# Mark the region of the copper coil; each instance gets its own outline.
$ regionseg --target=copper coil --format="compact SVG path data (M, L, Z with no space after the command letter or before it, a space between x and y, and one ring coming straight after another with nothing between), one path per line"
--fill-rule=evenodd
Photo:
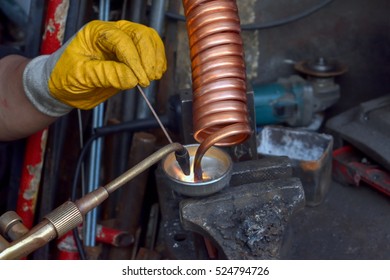
M203 115L197 119L198 125L201 127L195 132L194 137L201 139L202 143L207 138L214 134L216 130L217 131L224 127L234 123L245 123L245 117L243 117L243 113L247 113L246 107L242 105L242 102L234 101L229 101L222 104L220 100L221 106L224 105L225 107L215 107L205 106L203 107L209 109L209 112L213 112L215 118L210 119L208 114L202 110ZM236 137L227 137L213 144L217 144L220 146L231 146L231 141L236 141ZM246 137L243 137L245 141ZM242 139L242 137L238 138Z
M190 48L198 42L206 38L211 35L216 34L225 33L230 34L227 32L235 32L235 33L239 32L239 25L236 24L240 21L235 21L231 20L229 21L226 20L218 22L214 22L197 30L197 31L192 33L192 34L189 38Z
M208 26L211 26L215 24L219 24L225 22L239 22L239 19L236 12L234 11L219 11L206 15L197 17L193 19L191 24L193 24L194 28L188 33L190 37L195 33L197 32L202 34L205 33L199 30L209 30Z
M222 45L211 48L204 51L200 53L194 55L191 64L193 72L197 67L209 62L217 58L222 59L232 56L238 56L243 62L243 54L242 45L232 44L228 44L230 45Z
M248 117L246 101L246 78L243 47L240 32L240 24L237 6L235 0L182 0L187 21L187 31L189 38L193 88L193 110L194 138L201 144L196 154L194 169L196 178L201 179L201 171L200 162L203 155L212 145L225 146L232 146L241 143L247 139L251 133Z
M210 104L205 104L202 108L198 113L198 117L197 121L202 129L198 130L198 133L204 133L209 130L210 131L214 131L214 129L224 126L224 124L229 124L238 120L245 121L244 117L239 113L246 112L246 106L242 102L234 100L224 100L218 102L218 105ZM208 117L209 114L213 114L217 118L209 119Z
M235 123L224 127L214 132L213 136L205 139L197 149L194 161L194 182L202 181L203 177L201 165L201 160L204 155L208 149L222 139L229 137L233 138L235 142L241 143L247 138L247 134L250 133L250 129L248 132L248 126L244 123Z
M237 91L237 98L241 98L241 97L246 99L246 95L240 94L244 90L246 90L246 86L245 81L238 79L222 79L216 81L211 84L204 85L200 88L194 90L193 95L194 99L200 100L199 97L205 95L205 96L209 96L216 92L222 97L226 94L223 92L232 90ZM196 106L197 102L193 105Z
M191 13L194 11L192 10L200 6L204 6L209 4L213 2L224 3L224 2L228 2L233 4L236 5L235 1L227 0L220 0L216 1L212 0L183 0L184 11L187 18L190 17L191 17ZM225 3L225 5L229 5L227 4ZM222 6L221 8L223 8Z
M243 69L245 72L245 66L240 58L241 57L232 57L234 56L223 59L216 59L202 65L193 70L192 76L193 84L194 89L198 88L201 86L219 79L230 78L240 78L245 79L245 75L243 75Z
M211 93L207 95L202 95L198 97L198 101L197 104L194 104L193 109L194 111L199 109L199 107L207 101L207 102L212 103L221 101L226 100L238 100L244 103L246 102L246 96L240 95L239 94L238 90L230 89L228 90L224 90L224 94L223 95L218 91L214 91Z
M192 55L196 55L201 52L208 49L218 46L222 45L235 44L242 45L241 36L237 33L230 32L228 33L221 33L213 34L196 43L191 46L191 49L190 54ZM193 57L190 58L193 59Z
M216 65L212 68L214 69L209 70L209 73L205 72L205 74L201 75L197 78L193 80L193 88L197 88L205 84L211 83L216 80L222 78L240 78L245 79L245 75L243 73L244 68L235 67L225 68L224 64L219 64L221 65Z
M198 29L198 24L193 22L193 21L198 20L199 22L199 18L205 18L205 21L201 22L203 25L206 21L206 17L207 17L216 13L225 12L231 12L236 13L233 17L237 17L237 11L237 7L235 3L230 1L208 1L208 2L201 5L197 6L187 15L186 20L189 25L194 26Z

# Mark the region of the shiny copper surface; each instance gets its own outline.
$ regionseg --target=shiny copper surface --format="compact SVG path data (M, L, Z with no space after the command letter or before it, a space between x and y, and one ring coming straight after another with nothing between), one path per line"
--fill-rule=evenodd
M194 28L190 30L189 35L190 37L197 32L202 33L202 34L206 33L207 34L203 35L205 37L210 34L215 32L217 31L212 28L209 27L212 26L217 26L213 24L219 24L225 22L239 22L238 14L234 11L215 11L217 12L210 13L206 15L199 16L193 19L191 23L194 27ZM203 30L203 32L199 32L199 30ZM210 32L209 33L205 32L206 30Z
M186 16L187 30L189 38L193 88L193 112L194 134L195 139L201 144L196 154L194 162L194 169L195 177L198 181L202 179L202 174L200 162L203 155L212 145L223 146L232 146L241 143L247 139L251 132L246 103L246 78L242 40L240 34L240 23L237 6L235 0L183 0L184 11Z
M200 88L194 89L193 93L194 97L198 98L201 96L206 94L209 95L217 91L219 92L223 92L229 90L235 90L240 91L245 90L246 86L244 81L240 79L221 79L217 81L216 81L212 84L208 84L204 85ZM237 98L241 98L242 97L246 99L246 95L238 95L237 93Z
M189 37L190 48L191 47L198 42L206 38L211 35L223 32L227 32L231 31L238 32L240 31L239 22L240 21L234 21L221 20L221 21L212 23L207 26L200 28Z
M197 78L193 80L193 86L196 87L200 87L201 85L211 83L216 80L222 78L245 78L245 75L242 70L238 67L227 67L223 64L219 65L215 64L212 69L207 72L205 70L204 75L201 75L197 77ZM202 68L200 71L202 72Z
M191 50L190 54L195 55L207 49L221 45L230 44L236 44L240 45L241 41L241 36L237 33L216 33L218 34L213 34L196 43L191 46ZM192 56L191 59L193 58Z
M195 70L196 68L201 66L206 63L218 58L222 59L226 59L232 56L235 57L236 55L239 59L243 60L243 57L242 46L238 44L231 44L227 45L222 45L211 48L203 51L194 56L191 62L192 70ZM245 70L244 73L245 75Z
M242 70L246 68L242 61L241 57L237 56L229 56L227 57L218 57L214 59L204 63L193 69L192 74L193 82L195 83L197 78L201 78L207 81L208 77L203 76L209 76L208 72L223 70L236 72L238 69L240 72L244 72ZM245 79L245 75L241 74L238 76ZM224 78L223 76L222 72L220 75L222 75L219 79ZM231 76L234 77L239 77L237 76ZM199 86L194 86L197 87Z
M240 143L245 140L250 132L250 127L243 123L236 123L222 128L215 132L212 136L205 139L197 149L194 161L194 168L193 166L194 174L194 181L199 182L203 181L203 175L201 163L202 158L208 149L220 141L227 138L231 141Z
M200 3L195 3L198 1L184 1L187 2L191 2L191 4L185 4L187 7L186 15L186 19L192 26L192 20L196 19L196 18L200 17L217 12L228 11L232 11L237 12L237 7L235 2L227 0L223 1L215 1L205 0L207 1L202 1L201 6Z
M213 1L207 0L183 0L184 11L186 16L186 17L190 17L190 13L194 10L193 9L199 6L204 5ZM227 2L225 1L218 1L221 2Z

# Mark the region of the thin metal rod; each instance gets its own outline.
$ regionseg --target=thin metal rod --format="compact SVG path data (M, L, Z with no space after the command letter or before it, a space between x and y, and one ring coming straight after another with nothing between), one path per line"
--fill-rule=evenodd
M153 108L146 95L142 89L138 84L137 86L138 90L139 90L148 106L159 124L164 133L170 144L174 143L173 142L166 130L160 119L157 114Z
M151 6L150 17L150 22L149 26L155 30L161 37L163 33L164 22L165 18L165 6L166 0L152 0ZM157 88L157 84L156 81L151 81L149 87L145 88L145 94L153 105L155 102L155 96ZM137 119L144 119L150 116L150 115L144 102L139 98L137 109Z

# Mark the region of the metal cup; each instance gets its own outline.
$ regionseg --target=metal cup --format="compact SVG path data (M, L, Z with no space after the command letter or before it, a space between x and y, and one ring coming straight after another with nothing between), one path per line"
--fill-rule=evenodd
M233 165L232 160L228 153L227 153L221 149L215 147L211 147L204 155L201 162L203 174L203 182L194 182L193 161L199 144L194 144L185 146L189 152L191 165L191 173L187 176L182 172L175 158L174 152L170 154L161 162L162 169L169 179L170 181L169 186L175 191L186 196L197 197L210 195L219 191L226 187L229 184L232 173L232 167Z

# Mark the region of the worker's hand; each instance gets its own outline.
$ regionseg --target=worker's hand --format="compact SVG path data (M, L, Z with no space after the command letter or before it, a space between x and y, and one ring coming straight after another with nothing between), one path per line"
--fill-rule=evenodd
M56 52L49 56L41 56L33 60L28 64L24 73L24 85L27 96L40 111L52 116L59 116L64 114L74 107L82 109L90 109L122 90L133 88L138 84L144 87L148 86L152 80L160 79L166 70L166 60L164 46L158 34L154 29L138 24L126 21L108 22L95 20L85 25L78 33Z

